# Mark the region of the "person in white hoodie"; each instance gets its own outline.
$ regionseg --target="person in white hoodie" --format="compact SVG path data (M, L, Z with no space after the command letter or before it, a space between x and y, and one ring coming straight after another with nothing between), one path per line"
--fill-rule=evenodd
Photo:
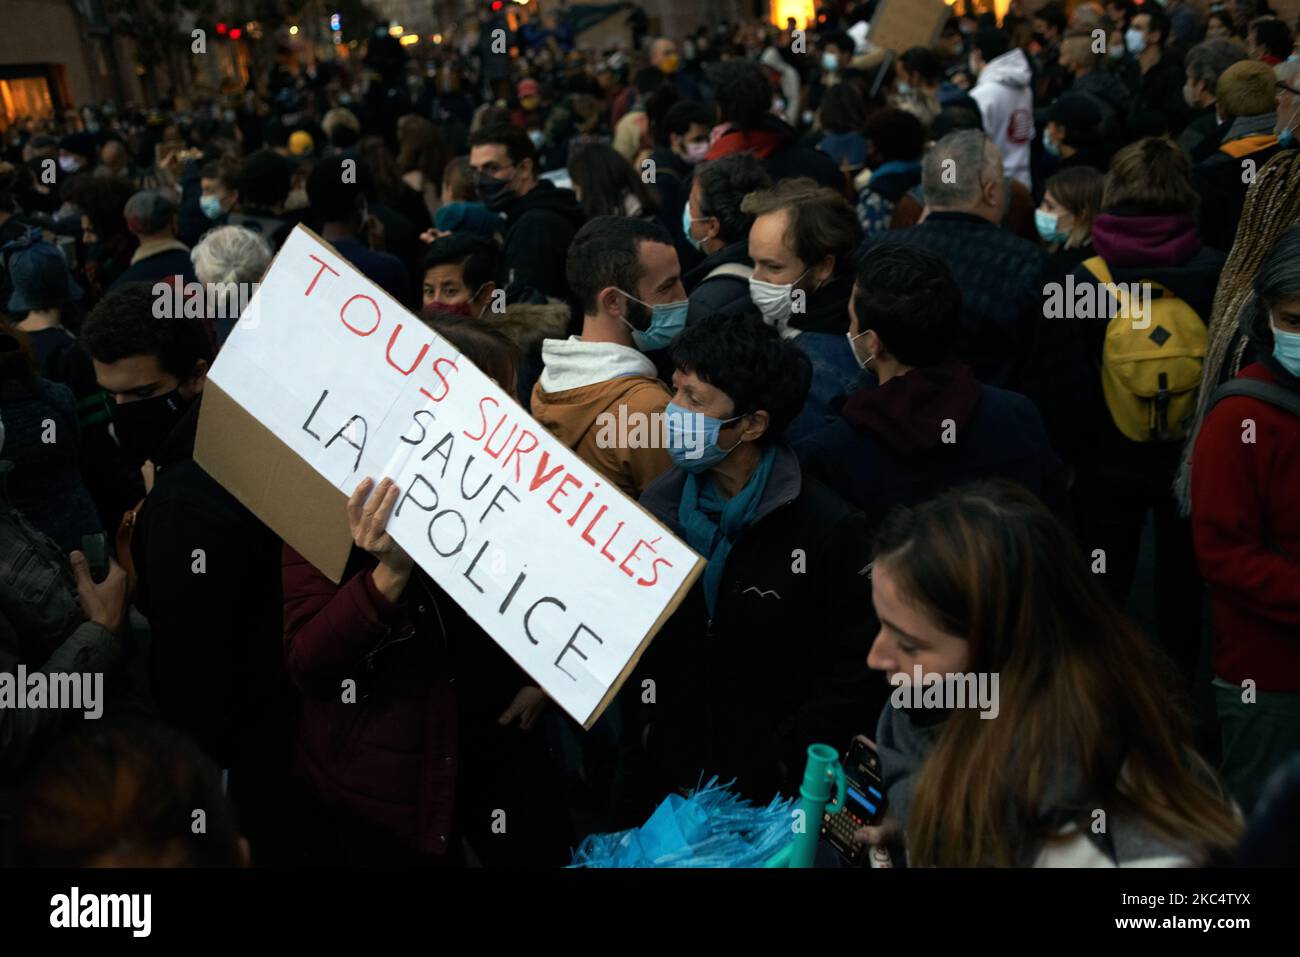
M543 370L530 400L533 417L593 468L627 494L637 498L649 483L671 467L672 461L662 441L662 414L671 396L665 385L657 378L655 364L640 351L663 349L684 326L689 303L681 280L680 267L672 239L660 226L632 217L604 216L593 218L578 231L567 253L566 277L583 310L582 334L564 339L545 339L542 346Z
M1030 173L1030 149L1035 130L1033 114L1032 71L1029 61L1021 48L1010 48L1008 37L1000 30L988 28L977 31L969 57L971 71L978 79L970 94L979 106L984 129L998 147L1004 159L1004 174L1032 189Z

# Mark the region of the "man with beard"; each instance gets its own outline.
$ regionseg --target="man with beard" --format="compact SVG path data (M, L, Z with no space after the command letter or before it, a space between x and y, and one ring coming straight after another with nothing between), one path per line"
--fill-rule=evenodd
M564 299L570 294L565 282L565 252L585 217L572 190L556 187L550 180L539 178L540 160L537 148L522 130L508 125L487 127L471 137L470 165L480 198L490 210L505 218L504 258L508 272L506 288L508 302L527 300L532 294Z
M663 349L684 326L688 305L677 256L669 235L659 226L630 217L606 216L593 218L577 234L568 251L566 274L583 312L581 334L564 339L547 338L542 345L543 368L531 399L532 416L605 478L634 498L671 464L667 451L653 440L670 393L656 375L655 363L643 353ZM646 438L632 441L632 429Z
M214 352L199 320L181 317L155 318L151 286L133 283L111 292L92 311L81 332L100 386L107 393L115 432L127 458L144 467L147 494L133 527L129 554L136 578L134 602L150 623L149 677L152 694L164 718L189 734L228 775L228 790L260 864L275 861L287 831L277 810L286 802L285 779L297 710L282 658L281 545L277 537L194 461L193 454L205 378Z

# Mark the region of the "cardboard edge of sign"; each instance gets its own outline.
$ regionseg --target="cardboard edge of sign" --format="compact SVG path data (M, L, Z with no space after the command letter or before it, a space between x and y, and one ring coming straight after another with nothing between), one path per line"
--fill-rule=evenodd
M934 47L942 33L943 26L953 14L949 5L945 0L925 0L929 5L929 9L916 9L922 5L922 0L907 0L908 8L905 18L896 16L902 8L902 0L886 0L877 7L871 21L867 37L872 44L900 56L913 46ZM931 19L929 31L925 31L925 17L928 13ZM891 35L888 31L891 27L898 30L901 25L900 36Z
M336 584L340 584L353 544L345 506L348 496L210 379L204 388L193 460L284 541ZM686 546L696 561L600 701L581 724L589 731L635 669L649 644L676 609L702 573L706 561ZM359 281L380 289L321 237L300 223L296 228L332 250ZM663 523L615 486L613 490L672 537L676 537ZM525 417L532 417L505 389L503 393ZM289 487L294 494L276 494ZM437 577L425 570L436 583Z

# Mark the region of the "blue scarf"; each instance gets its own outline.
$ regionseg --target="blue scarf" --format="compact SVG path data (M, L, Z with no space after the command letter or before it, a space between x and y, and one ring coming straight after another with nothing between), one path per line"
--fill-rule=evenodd
M678 512L678 518L685 531L688 544L708 560L702 580L709 617L713 618L722 575L730 551L737 537L754 519L771 473L776 454L776 446L770 446L763 454L757 467L745 486L729 500L724 499L714 479L706 473L701 476L687 473Z

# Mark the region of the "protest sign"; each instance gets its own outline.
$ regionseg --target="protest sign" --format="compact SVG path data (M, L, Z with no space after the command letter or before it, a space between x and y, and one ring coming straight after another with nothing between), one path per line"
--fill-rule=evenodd
M952 15L952 8L942 0L883 0L871 21L867 37L872 45L901 54L914 46L932 47L937 41L944 25Z
M287 240L210 370L195 453L199 463L287 541L337 581L351 545L344 508L345 497L367 476L392 478L403 492L387 528L399 544L567 713L589 728L703 568L701 558L531 418L511 396L310 231L300 226Z

